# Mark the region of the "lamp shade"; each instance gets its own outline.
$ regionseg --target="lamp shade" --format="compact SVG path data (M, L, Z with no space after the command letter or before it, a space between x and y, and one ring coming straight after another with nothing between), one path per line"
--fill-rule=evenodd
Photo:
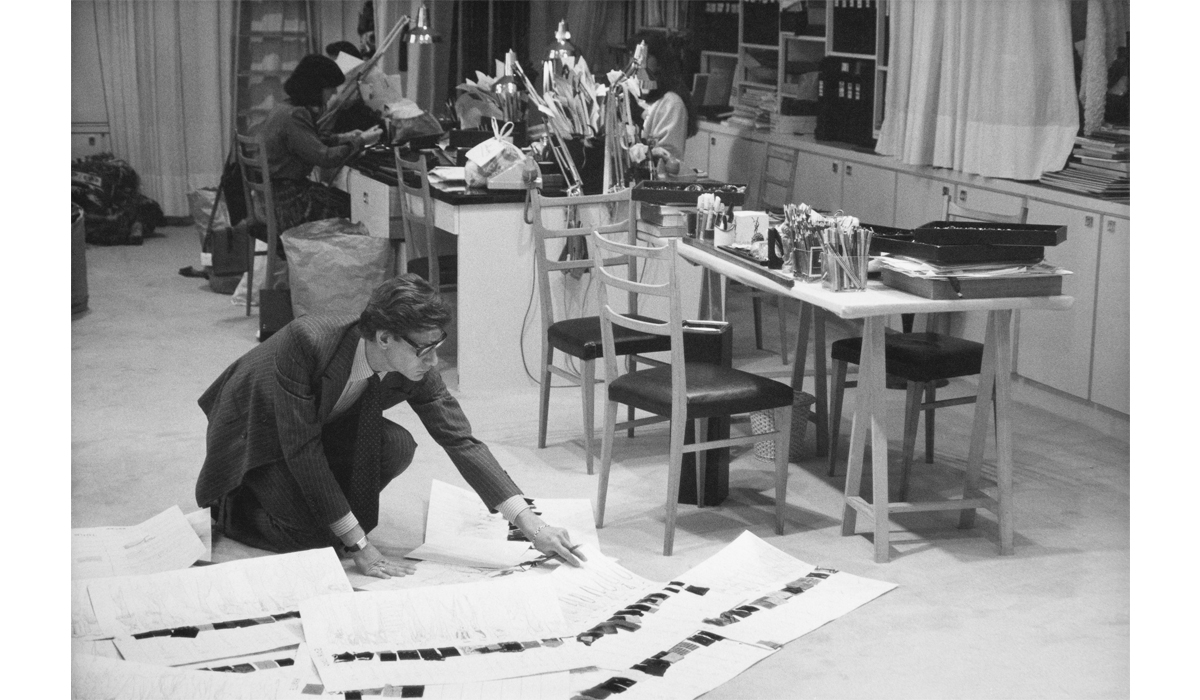
M427 7L423 3L419 8L415 25L408 34L408 43L413 44L432 44L434 39L430 31L428 20Z

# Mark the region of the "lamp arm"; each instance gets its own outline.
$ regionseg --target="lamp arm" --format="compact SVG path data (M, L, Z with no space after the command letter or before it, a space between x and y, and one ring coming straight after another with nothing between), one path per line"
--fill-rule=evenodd
M411 18L405 14L396 23L377 47L375 53L368 59L351 70L324 112L317 120L317 125L319 130L325 127L333 122L342 108L359 89L362 77L369 73L379 62L385 53L395 41L405 28L411 26Z

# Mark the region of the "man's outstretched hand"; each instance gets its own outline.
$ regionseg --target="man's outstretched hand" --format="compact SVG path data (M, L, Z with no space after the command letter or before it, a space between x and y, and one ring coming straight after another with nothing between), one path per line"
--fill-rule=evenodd
M393 561L383 556L374 545L368 541L363 549L351 555L359 572L365 575L380 578L387 578L403 576L415 573L416 569L415 564Z

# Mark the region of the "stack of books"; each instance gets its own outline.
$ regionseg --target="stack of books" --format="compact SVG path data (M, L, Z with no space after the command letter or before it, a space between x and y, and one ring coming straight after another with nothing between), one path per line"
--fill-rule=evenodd
M734 113L724 121L729 124L754 129L770 130L772 125L772 115L778 114L778 100L774 90L744 85L733 106Z
M1043 174L1040 183L1055 187L1083 193L1105 199L1128 204L1130 188L1130 149L1128 128L1104 127L1088 135L1076 137L1074 148L1065 168L1061 171Z

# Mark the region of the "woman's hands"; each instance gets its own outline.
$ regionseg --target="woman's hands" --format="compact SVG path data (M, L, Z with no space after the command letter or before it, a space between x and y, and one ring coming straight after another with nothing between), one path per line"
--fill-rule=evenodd
M386 558L368 541L361 551L352 553L352 557L359 572L365 575L380 578L390 578L394 576L403 576L415 573L416 569L415 565L410 563L394 562Z
M378 125L365 131L359 130L355 130L339 134L340 142L354 144L359 148L363 148L374 144L378 142L382 135L382 130Z

